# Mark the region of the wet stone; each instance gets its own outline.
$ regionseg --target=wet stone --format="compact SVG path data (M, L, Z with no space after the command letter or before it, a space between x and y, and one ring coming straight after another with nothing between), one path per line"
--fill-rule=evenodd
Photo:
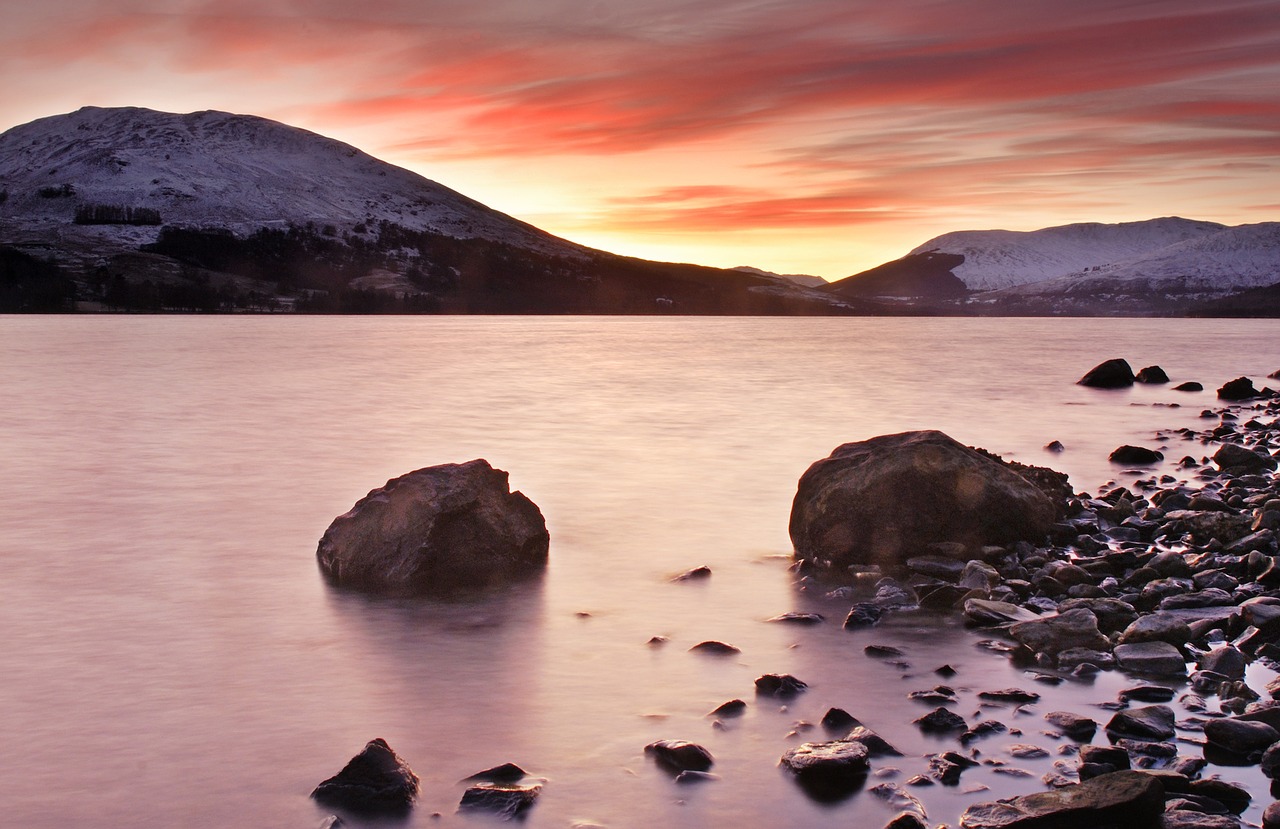
M482 784L467 788L460 802L460 809L489 812L503 819L509 820L517 818L533 806L541 792L542 786L538 784L521 786L515 785Z

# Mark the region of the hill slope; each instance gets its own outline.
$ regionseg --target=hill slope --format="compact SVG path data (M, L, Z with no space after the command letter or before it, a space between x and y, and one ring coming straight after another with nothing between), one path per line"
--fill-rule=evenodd
M329 311L413 311L542 313L851 313L854 305L771 276L625 258L577 245L493 210L446 187L323 136L258 117L211 111L177 115L136 108L89 108L20 125L0 135L0 245L52 262L77 281L77 299L109 308L151 310L192 309L193 295L199 310L266 307Z

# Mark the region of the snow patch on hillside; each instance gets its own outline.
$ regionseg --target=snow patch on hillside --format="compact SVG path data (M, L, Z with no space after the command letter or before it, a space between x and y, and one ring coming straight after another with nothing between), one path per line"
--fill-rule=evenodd
M1224 225L1172 217L1116 224L1084 223L1023 232L1003 230L953 232L934 238L912 250L912 254L938 252L964 255L965 262L951 271L971 290L984 291L1047 281L1070 274L1086 273L1152 254L1164 248L1204 237L1225 229Z

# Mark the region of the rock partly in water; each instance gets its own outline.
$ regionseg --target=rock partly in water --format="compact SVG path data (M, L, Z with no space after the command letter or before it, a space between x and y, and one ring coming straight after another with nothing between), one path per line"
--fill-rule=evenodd
M931 544L956 541L973 549L1023 540L1040 541L1049 531L1062 505L1013 467L934 430L882 436L840 446L827 458L811 465L801 478L793 504L789 530L798 558L826 562L839 566L854 564L901 565ZM1048 470L1041 470L1060 487L1063 483Z
M488 812L505 820L516 819L533 806L541 792L541 784L517 785L509 785L485 783L466 788L460 803L460 809Z
M1163 457L1163 453L1144 447L1129 445L1123 445L1112 451L1109 457L1110 462L1128 465L1139 465L1144 466L1157 464Z
M1204 390L1204 387L1202 383L1195 381L1187 381L1173 387L1173 390L1185 392L1199 392Z
M537 506L520 492L510 492L507 472L494 469L483 459L461 464L448 464L421 469L396 478L359 500L351 510L335 519L322 537L316 554L319 565L330 584L388 595L433 595L487 587L541 574L547 562L549 537L543 517Z
M700 745L680 740L660 740L645 746L644 752L653 757L657 763L673 773L689 770L696 771L707 771L714 763L714 759L708 750Z
M1110 646L1109 640L1099 630L1096 616L1089 609L1077 608L1062 613L1016 624L1009 629L1010 636L1035 652L1055 656L1063 651L1079 648L1094 650L1107 650Z
M1164 804L1164 791L1160 782L1153 776L1136 771L1117 771L1079 784L1001 801L977 804L969 807L960 819L961 829L1069 829L1073 827L1125 827L1129 829L1158 829Z
M1117 645L1114 650L1114 656L1121 669L1134 673L1156 676L1171 676L1184 675L1186 671L1185 659L1179 650L1171 644L1161 641L1149 641L1137 643Z
M1076 384L1097 388L1119 388L1132 386L1135 380L1135 376L1130 365L1123 358L1115 358L1106 361L1096 366L1084 375Z
M1127 738L1148 741L1159 741L1171 739L1175 734L1175 713L1170 707L1163 705L1151 705L1117 712L1107 724L1106 731L1115 739Z
M311 793L311 797L324 804L357 812L396 814L407 812L412 805L419 791L419 779L402 759L379 737L368 743L339 773L319 784Z
M869 766L869 750L861 743L849 740L837 740L827 742L807 743L786 752L779 763L794 775L808 793L819 799L838 798L852 792L865 781Z
M1239 401L1252 399L1258 396L1258 391L1249 378L1242 376L1227 382L1217 390L1217 398L1228 401Z
M1139 383L1152 384L1162 384L1170 382L1170 379L1165 371L1158 365L1143 367L1135 376L1135 381Z
M1223 470L1236 474L1247 474L1260 473L1277 470L1277 462L1275 458L1232 443L1227 443L1222 445L1211 459Z
M801 693L807 689L807 683L789 674L765 674L755 680L755 687L758 695L780 697L785 698L794 696Z

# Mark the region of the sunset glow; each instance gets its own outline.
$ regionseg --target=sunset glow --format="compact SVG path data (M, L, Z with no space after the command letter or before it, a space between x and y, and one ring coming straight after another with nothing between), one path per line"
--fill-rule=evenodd
M1130 221L1174 214L1232 224L1280 218L1280 9L1277 0L1130 2L1066 0L905 0L893 4L827 0L705 2L644 0L627 3L496 0L371 0L360 5L323 0L135 0L106 4L77 0L1 1L5 22L0 39L0 129L85 106L141 106L176 112L215 109L262 115L337 138L561 236L619 253L721 266L745 265L835 279L893 259L933 236L956 229L1028 229L1080 221Z

